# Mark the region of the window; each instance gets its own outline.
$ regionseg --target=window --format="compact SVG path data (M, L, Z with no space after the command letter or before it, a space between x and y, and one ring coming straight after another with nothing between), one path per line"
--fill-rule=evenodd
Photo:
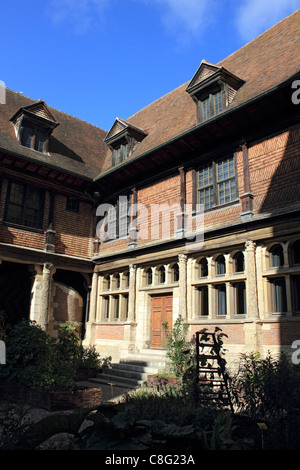
M198 203L203 205L205 210L209 209L215 206L229 203L235 200L237 196L236 193L235 170L234 157L232 156L210 164L198 170Z
M278 313L286 312L287 308L286 289L285 280L286 279L282 278L271 279L272 295L272 308L273 312Z
M218 91L209 95L204 99L199 102L200 106L200 119L201 121L205 121L209 119L211 117L218 114L223 111L224 106L223 105L222 91L218 89Z
M129 198L121 196L115 205L111 205L107 212L106 219L107 223L105 231L105 239L111 240L119 238L128 236L129 224Z
M44 146L46 139L46 132L40 129L35 128L27 125L24 125L21 137L21 144L26 147L29 148L33 149L37 151L42 152L44 151Z
M174 282L178 282L179 280L179 265L177 263L173 266L172 271L172 281Z
M244 255L242 252L239 252L235 254L234 259L234 272L238 273L239 272L244 272L245 268Z
M299 240L294 243L293 242L292 249L292 263L295 264L300 264L300 240Z
M163 266L161 266L158 271L158 283L161 284L165 283L165 267Z
M300 275L296 275L292 277L293 295L293 303L294 311L298 313L300 312Z
M207 277L208 275L208 263L206 258L205 258L200 261L200 277Z
M202 286L197 288L198 296L198 316L208 316L209 312L208 307L208 287L206 286Z
M152 278L153 280L152 272L152 268L149 268L146 272L146 285L152 285Z
M79 200L68 198L67 199L66 206L66 210L72 212L79 213Z
M44 201L44 192L33 186L11 182L8 191L6 208L5 219L6 222L33 228L42 228Z
M217 307L218 315L225 315L227 314L226 297L226 285L224 284L222 285L218 285L217 288Z
M234 162L233 156L220 161L217 164L217 174L218 196L218 204L222 205L230 202L236 199L235 175Z
M278 267L283 266L284 262L283 249L281 245L277 244L278 245L273 246L270 251L271 257L271 266L274 267Z
M213 167L214 166L210 165L205 168L199 171L199 203L203 205L205 210L212 208L214 205L214 201L213 178Z
M118 147L113 149L112 160L112 164L113 166L117 165L126 160L129 156L129 144L127 143L123 144L122 144Z
M222 255L220 255L217 259L216 261L217 265L217 274L220 275L224 275L226 272L226 268L225 257Z
M235 310L236 314L245 314L246 312L246 287L245 282L234 283L233 285L235 292Z

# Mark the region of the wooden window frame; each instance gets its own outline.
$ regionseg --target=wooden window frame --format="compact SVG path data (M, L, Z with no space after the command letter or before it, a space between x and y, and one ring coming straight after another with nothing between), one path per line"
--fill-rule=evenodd
M196 203L201 204L201 191L205 191L209 188L212 188L213 196L213 200L212 204L208 207L204 207L204 211L213 209L217 207L222 207L235 202L238 201L237 171L236 166L236 158L234 154L210 162L203 166L198 168L196 172L196 199ZM220 202L220 185L229 181L234 181L235 192L235 196L233 197L230 196L230 201ZM226 161L227 159L228 163L231 159L233 163L233 168L234 174L225 178L218 180L218 167L221 163ZM211 168L212 172L212 181L208 184L200 187L200 173L204 171Z
M41 230L43 226L44 211L45 195L45 191L40 188L30 184L22 183L13 181L9 181L7 191L5 208L4 217L4 222L8 225L24 228L31 230ZM22 203L18 204L12 201L11 198L12 185L16 185L23 188L24 192L22 199ZM11 221L9 211L10 213L10 206L14 206L13 205L21 207L21 218L20 223ZM28 200L29 200L29 191L33 189L39 192L39 208L30 207ZM36 225L31 225L26 222L26 211L27 209L37 210L38 212Z
M125 213L121 216L121 203L122 201L118 200L115 204L113 204L104 217L106 217L107 231L106 230L107 236L104 242L114 241L123 238L129 238L130 218L130 196L126 196L127 200L127 209ZM126 234L124 229L120 232L121 225L120 220L126 218Z
M27 122L22 123L22 126L20 136L20 141L21 145L32 150L36 151L40 153L45 153L47 152L48 142L48 134L47 130L42 128L42 127L37 126L34 122ZM24 130L26 129L32 129L32 133L30 145L24 145L23 139L24 135ZM44 142L43 140L42 151L38 148L36 148L37 136L38 132L44 134Z

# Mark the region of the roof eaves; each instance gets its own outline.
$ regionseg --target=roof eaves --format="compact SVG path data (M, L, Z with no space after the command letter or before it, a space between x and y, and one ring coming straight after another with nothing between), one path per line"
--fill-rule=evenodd
M199 129L204 128L209 124L219 120L223 117L229 116L231 114L268 95L282 88L296 76L293 76L281 83L253 97L246 101L235 106L230 107L219 114L202 123L198 124L187 130L164 142L137 156L127 160L123 162L117 166L111 168L102 174L98 175L94 180L94 182L100 181L103 178L110 174L117 172L121 168L130 164L168 145L189 135Z

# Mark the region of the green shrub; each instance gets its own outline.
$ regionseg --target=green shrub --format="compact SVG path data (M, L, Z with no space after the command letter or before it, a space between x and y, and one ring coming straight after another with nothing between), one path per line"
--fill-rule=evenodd
M102 363L100 356L96 351L94 347L83 348L76 328L77 324L72 322L61 325L59 330L57 339L52 338L34 322L30 321L22 321L11 329L6 341L6 364L0 367L0 378L2 383L11 384L17 384L22 386L47 390L71 390L76 388L75 378L77 369L80 367L100 369Z
M173 330L169 330L167 321L163 323L167 338L166 353L171 362L171 366L173 367L175 376L178 377L183 377L184 374L188 367L190 350L190 344L187 338L187 334L189 326L184 321L181 315L179 315L172 329Z
M44 388L51 385L54 372L53 357L53 346L52 341L46 333L34 322L23 321L13 327L8 336L6 342L6 364L0 368L1 380L7 383L18 384L22 386L31 387Z

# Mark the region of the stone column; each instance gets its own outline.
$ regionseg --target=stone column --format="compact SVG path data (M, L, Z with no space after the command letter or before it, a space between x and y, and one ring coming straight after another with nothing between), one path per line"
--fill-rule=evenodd
M136 266L131 264L129 267L129 287L128 308L128 321L133 322L135 319L135 313L136 293Z
M40 311L39 318L38 322L42 329L46 331L49 323L49 309L51 289L52 272L53 265L50 263L45 263L43 267L42 282L41 288L40 307Z
M185 320L187 317L187 256L184 254L179 254L178 258L179 262L179 313Z
M93 273L91 290L90 301L89 318L89 322L93 322L96 320L97 308L98 287L98 273L95 272Z
M247 317L250 319L258 319L259 317L258 307L257 284L256 261L256 244L252 241L247 241L245 245L245 267L247 278L246 284L247 304Z

